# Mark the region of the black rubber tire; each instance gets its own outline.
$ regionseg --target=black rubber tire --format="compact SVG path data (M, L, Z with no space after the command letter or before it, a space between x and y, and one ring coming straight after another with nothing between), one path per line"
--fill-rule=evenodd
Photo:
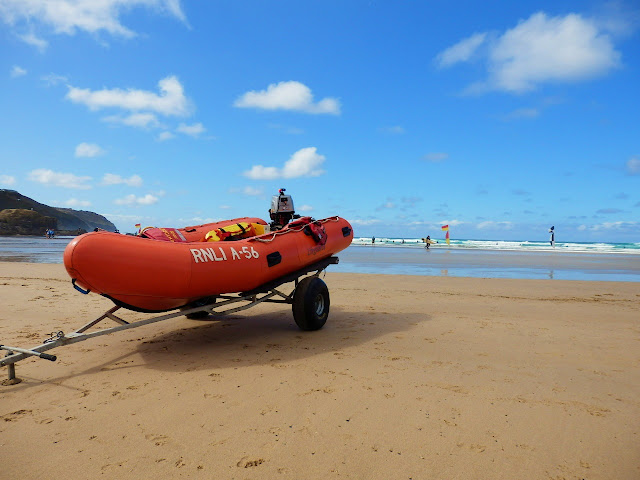
M323 280L317 277L305 277L298 285L294 293L293 302L293 314L295 322L301 330L308 331L320 330L325 324L327 320L329 312L330 302L328 287Z
M181 308L181 310L185 310L193 308L210 304L215 302L216 297L206 297L195 301L186 306ZM201 320L209 318L209 312L205 311L198 311L185 315L188 319L197 320Z

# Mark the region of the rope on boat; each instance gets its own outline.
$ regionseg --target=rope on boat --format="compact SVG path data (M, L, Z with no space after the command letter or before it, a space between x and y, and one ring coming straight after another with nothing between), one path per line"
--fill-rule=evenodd
M304 225L297 229L295 228L288 228L284 230L273 232L271 232L270 237L272 238L260 238L265 236L250 238L249 241L256 241L264 243L269 243L273 241L279 235L283 235L289 233L302 231L305 227L312 223L317 222L326 223L331 221L334 222L338 222L340 219L339 215L334 217L326 218L327 219L315 220L310 222Z

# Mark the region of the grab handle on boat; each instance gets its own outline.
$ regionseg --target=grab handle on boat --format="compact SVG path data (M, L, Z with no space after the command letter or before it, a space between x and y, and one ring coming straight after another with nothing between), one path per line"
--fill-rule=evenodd
M81 293L86 295L90 293L90 289L85 290L80 287L77 285L76 284L76 279L72 279L72 284L75 289Z

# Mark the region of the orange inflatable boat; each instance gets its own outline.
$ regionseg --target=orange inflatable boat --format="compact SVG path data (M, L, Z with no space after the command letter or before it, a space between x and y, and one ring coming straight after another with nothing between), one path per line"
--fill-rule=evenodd
M256 218L243 218L184 228L149 228L134 236L101 231L88 233L75 238L64 251L64 264L76 288L85 292L91 291L109 298L119 306L142 312L160 312L191 305L201 299L226 293L247 292L325 259L349 246L353 238L352 226L344 219L336 216L319 220L306 217L295 220L278 230L267 232L266 221Z

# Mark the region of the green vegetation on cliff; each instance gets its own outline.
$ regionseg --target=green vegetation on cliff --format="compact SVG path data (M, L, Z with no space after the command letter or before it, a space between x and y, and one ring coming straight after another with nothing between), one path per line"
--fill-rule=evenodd
M53 217L43 215L38 212L32 210L18 209L5 209L0 211L0 233L7 235L42 235L48 229L57 229L57 219Z

